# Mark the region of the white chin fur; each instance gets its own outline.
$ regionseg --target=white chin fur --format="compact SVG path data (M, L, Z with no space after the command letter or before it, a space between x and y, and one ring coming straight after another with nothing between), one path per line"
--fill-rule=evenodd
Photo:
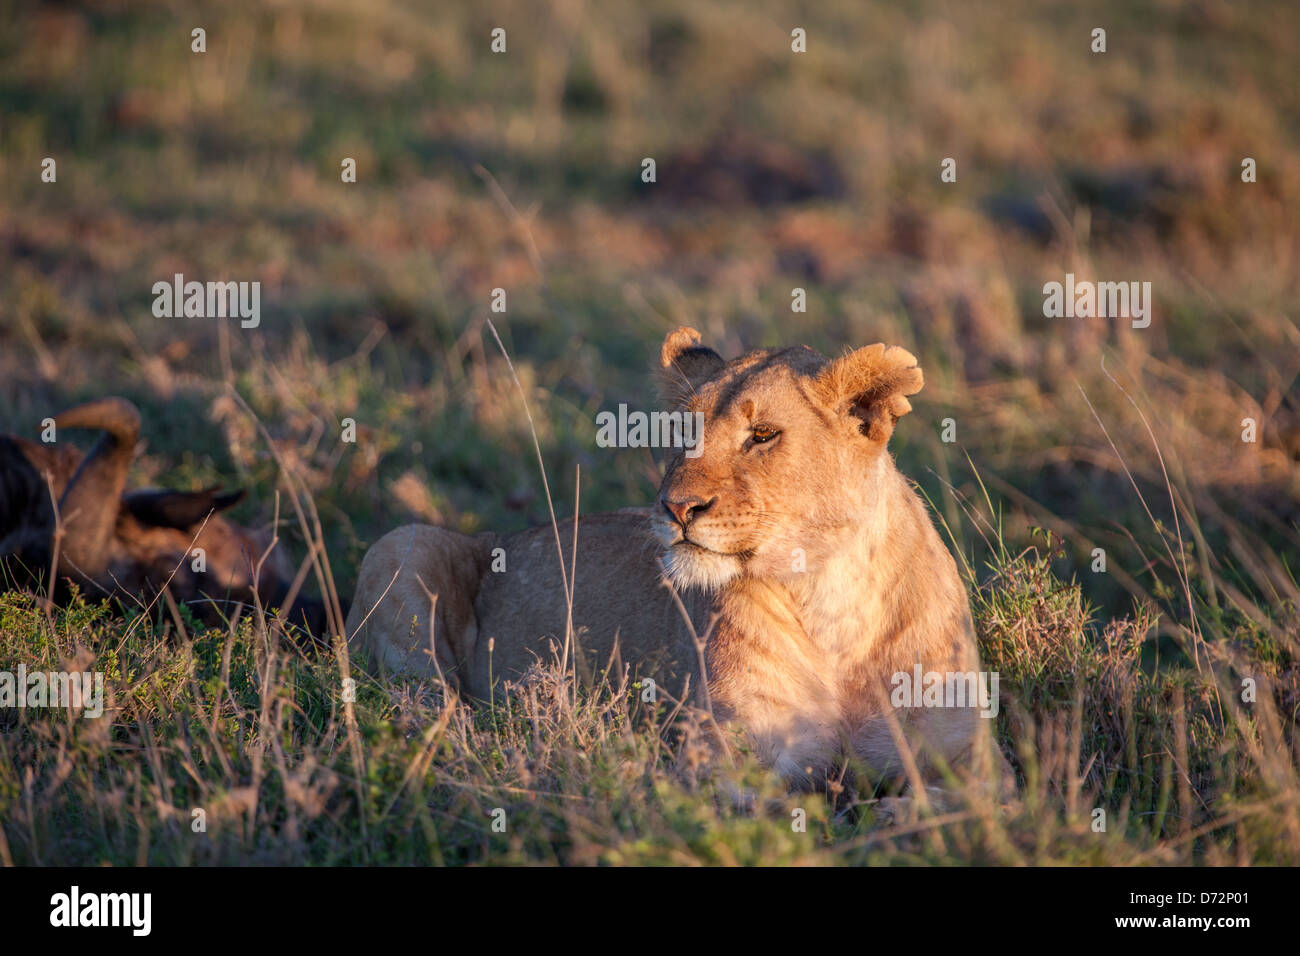
M741 560L733 555L720 554L685 545L668 548L663 559L669 577L677 587L685 589L696 588L706 591L718 590L740 575L742 570Z

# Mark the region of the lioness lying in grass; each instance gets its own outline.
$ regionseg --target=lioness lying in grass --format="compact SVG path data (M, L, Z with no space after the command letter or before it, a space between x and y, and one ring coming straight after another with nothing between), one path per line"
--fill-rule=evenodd
M890 698L900 675L975 673L978 659L966 593L956 567L916 493L896 469L886 443L924 380L913 355L901 348L872 345L833 361L806 347L754 351L728 362L700 343L699 333L683 327L668 335L661 352L663 393L675 410L703 414L702 448L673 450L654 509L581 517L574 565L572 522L513 535L466 535L431 526L406 526L387 534L365 555L348 624L350 642L393 670L441 676L470 697L484 699L572 636L579 665L589 670L619 663L673 691L689 682L722 725L741 728L760 758L795 786L822 780L845 755L855 755L877 772L917 777L939 764L966 760L980 736L979 700L898 706ZM567 627L566 583L573 570L572 632Z

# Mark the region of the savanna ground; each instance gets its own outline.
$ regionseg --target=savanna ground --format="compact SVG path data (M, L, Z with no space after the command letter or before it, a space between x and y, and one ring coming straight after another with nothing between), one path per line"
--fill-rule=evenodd
M986 666L1002 675L998 734L1021 779L1021 804L1006 811L975 799L949 813L880 827L867 792L788 796L753 764L737 772L779 806L756 816L737 811L700 767L688 713L643 703L636 688L577 689L553 671L508 705L472 711L429 685L369 673L366 661L300 653L258 614L204 629L182 609L78 605L49 615L33 594L0 597L0 669L92 667L106 672L112 709L102 721L32 710L0 713L0 863L1300 863L1300 609L1300 331L1295 303L1300 247L1300 8L1289 2L1028 3L737 3L309 2L182 4L130 0L47 5L0 0L0 428L33 437L41 417L86 398L122 393L144 410L146 443L132 481L188 488L222 482L251 490L234 517L254 525L274 519L299 560L322 545L311 579L349 595L363 550L385 530L412 519L505 531L548 520L528 418L486 321L491 317L520 374L559 513L570 513L580 470L582 512L650 502L659 478L651 452L596 448L596 411L651 403L650 366L666 330L692 324L721 352L803 342L827 353L884 340L917 353L928 381L892 442L901 468L925 491L968 579ZM262 324L153 317L151 285L174 275L262 281ZM1041 285L1065 276L1153 283L1154 322L1043 318ZM488 52L495 26L507 28L507 54ZM957 158L957 183L939 182L942 158ZM357 159L358 182L340 182L341 158ZM808 53L790 52L793 27L808 30ZM488 312L493 288L508 290L507 312ZM1094 26L1107 28L1107 53L1089 51ZM57 184L40 182L43 157L57 159ZM207 53L190 52L193 27L207 29ZM641 182L642 158L656 158L658 182ZM1258 182L1241 182L1242 158L1257 160ZM792 288L807 289L807 312L791 312ZM342 419L356 420L357 442L341 442Z

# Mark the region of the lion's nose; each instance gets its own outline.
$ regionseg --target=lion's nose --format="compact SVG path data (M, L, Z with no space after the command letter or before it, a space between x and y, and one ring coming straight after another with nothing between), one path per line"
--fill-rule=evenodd
M678 499L661 498L662 505L675 520L685 529L702 513L710 508L717 500L717 495L708 500L698 497L690 497Z

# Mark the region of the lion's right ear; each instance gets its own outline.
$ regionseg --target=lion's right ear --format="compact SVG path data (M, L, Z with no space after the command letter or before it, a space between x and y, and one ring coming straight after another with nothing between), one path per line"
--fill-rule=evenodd
M725 362L719 354L710 348L701 344L701 334L694 329L684 326L676 329L665 338L661 351L660 362L660 390L664 399L671 404L682 404L704 382L724 366Z

